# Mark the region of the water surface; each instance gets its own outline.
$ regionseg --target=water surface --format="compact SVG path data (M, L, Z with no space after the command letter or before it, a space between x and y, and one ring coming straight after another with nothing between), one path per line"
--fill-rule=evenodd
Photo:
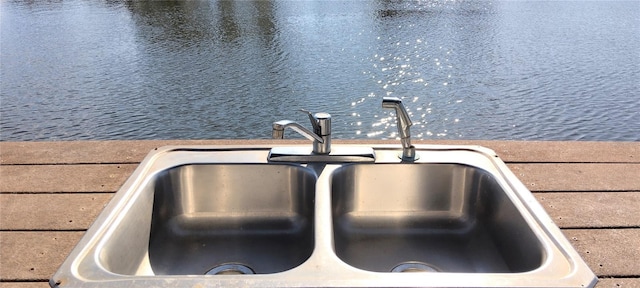
M392 111L382 110L380 102L385 95L403 98L413 120L412 134L419 139L599 140L640 141L640 1L384 1L122 1L118 0L24 1L4 0L0 2L0 140L7 141L52 140L269 138L271 122L289 118L307 124L306 116L296 111L301 108L332 113L334 138L379 139L396 137Z

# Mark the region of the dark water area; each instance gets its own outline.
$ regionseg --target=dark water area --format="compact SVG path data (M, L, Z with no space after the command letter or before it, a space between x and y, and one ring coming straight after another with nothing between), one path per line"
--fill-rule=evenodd
M301 108L333 114L333 137L341 139L381 139L397 137L391 110L381 109L382 96L402 97L414 123L411 134L418 139L575 140L640 141L640 1L402 1L398 0L346 1L122 1L116 0L38 1L1 0L0 5L0 141L58 140L270 138L271 122L289 118L308 126L306 115L297 111Z

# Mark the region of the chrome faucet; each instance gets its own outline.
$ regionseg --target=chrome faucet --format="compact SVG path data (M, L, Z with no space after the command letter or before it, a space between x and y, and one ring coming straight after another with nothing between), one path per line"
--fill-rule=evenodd
M301 110L302 112L307 113L313 127L313 131L310 131L296 122L289 120L283 120L272 123L272 139L284 139L284 131L287 126L313 142L313 154L329 154L331 151L331 115L323 112L313 114L310 112L305 110Z
M383 97L382 106L384 108L396 109L395 110L398 132L399 133L403 151L401 156L402 160L410 161L417 160L415 148L411 143L410 127L412 126L412 122L402 102L402 100L396 97Z

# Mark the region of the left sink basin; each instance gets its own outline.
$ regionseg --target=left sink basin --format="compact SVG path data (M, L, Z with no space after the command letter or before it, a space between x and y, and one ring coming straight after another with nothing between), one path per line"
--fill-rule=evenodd
M148 251L149 267L154 275L184 275L265 274L286 271L299 265L311 255L313 248L313 227L315 175L304 167L290 165L238 164L193 164L174 167L155 173L140 189L153 196L152 206L140 211L148 211L151 207L150 220L140 221L145 216L129 214L134 218L120 222L120 232L106 240L101 256L106 269L119 274L134 275L142 272L131 257L145 259L146 255L137 255L132 251ZM139 246L148 244L148 249L123 249L137 241Z
M299 265L310 256L313 249L313 214L314 176L303 167L282 165L235 165L204 164L180 166L159 172L149 184L155 189L150 229L149 250L150 265L156 275L241 274L261 274L281 272Z
M69 258L76 256L70 269L77 278L98 279L110 278L114 275L127 276L265 274L283 272L299 265L312 255L314 244L314 204L316 175L313 170L300 165L264 163L267 151L178 151L167 149L167 153L160 152L148 157L124 185ZM61 276L59 282L69 278Z

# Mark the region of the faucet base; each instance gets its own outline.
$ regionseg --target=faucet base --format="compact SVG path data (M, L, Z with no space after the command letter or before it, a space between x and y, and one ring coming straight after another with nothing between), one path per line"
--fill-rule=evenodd
M412 156L407 156L402 152L398 152L397 156L398 156L399 160L400 159L404 162L412 162L416 161L420 159L420 155L414 152L414 155Z
M375 155L374 151L371 147L345 146L334 146L329 154L313 154L311 147L297 147L276 147L272 148L269 154L268 159L269 162L284 162L307 163L317 163L315 162L330 163L357 162L361 163L366 162L375 162Z
M403 148L403 151L398 153L398 158L399 158L404 162L412 162L420 159L420 155L416 153L416 148L412 145L410 145L409 148Z

